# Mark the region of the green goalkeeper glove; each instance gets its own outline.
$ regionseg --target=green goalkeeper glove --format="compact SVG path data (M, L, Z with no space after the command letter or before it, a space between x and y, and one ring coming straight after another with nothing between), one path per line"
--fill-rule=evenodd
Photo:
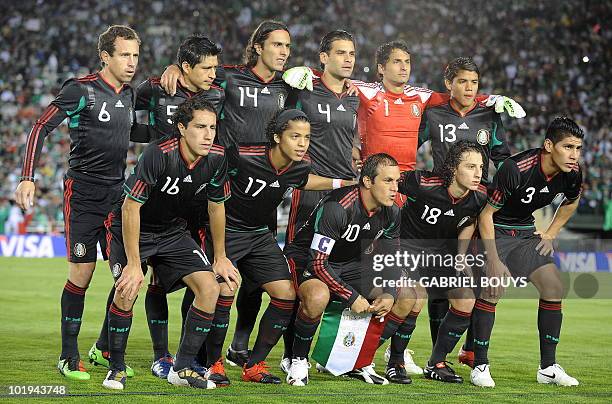
M519 118L524 118L526 114L523 108L517 102L510 98L505 96L499 95L491 95L485 100L487 108L494 106L496 113L501 113L506 111L510 117Z
M301 90L305 88L310 91L313 91L313 80L315 76L311 69L302 65L301 67L294 67L284 72L282 77L285 82L290 86Z

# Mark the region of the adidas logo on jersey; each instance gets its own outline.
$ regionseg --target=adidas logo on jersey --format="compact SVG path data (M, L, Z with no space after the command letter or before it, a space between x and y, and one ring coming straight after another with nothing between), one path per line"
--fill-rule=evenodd
M266 87L265 87L261 90L261 94L270 94L270 92L268 88Z
M540 193L549 193L549 190L547 186L546 186L540 190Z
M454 213L452 209L449 210L444 213L445 216L450 216L454 217Z
M118 100L115 105L116 108L123 108L124 106L124 104L120 101L122 100Z
M187 175L183 180L183 182L186 182L191 183L192 181L192 179L190 175Z
M394 103L395 104L400 105L404 104L401 98L399 98L395 100Z
M462 124L458 126L458 129L467 130L469 129L468 125L464 122Z
M337 108L338 111L344 111L345 113L346 109L345 108L341 103Z
M370 224L368 223L366 223L363 228L363 230L370 230Z
M278 188L280 187L280 185L278 181L277 179L276 181L275 181L268 186Z

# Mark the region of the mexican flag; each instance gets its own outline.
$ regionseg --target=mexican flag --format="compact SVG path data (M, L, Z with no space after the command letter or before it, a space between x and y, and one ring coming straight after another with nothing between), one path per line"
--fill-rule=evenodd
M385 322L373 317L371 313L358 314L353 312L348 308L344 308L343 303L332 301L327 307L323 316L318 339L311 357L336 376L343 374L357 368L367 366L371 364L384 328Z

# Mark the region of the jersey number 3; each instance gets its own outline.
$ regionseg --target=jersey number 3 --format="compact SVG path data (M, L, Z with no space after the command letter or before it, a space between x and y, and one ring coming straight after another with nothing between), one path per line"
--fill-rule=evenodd
M526 192L527 194L525 198L521 199L521 203L522 202L527 204L531 202L534 194L535 193L535 189L534 187L530 187L526 189Z

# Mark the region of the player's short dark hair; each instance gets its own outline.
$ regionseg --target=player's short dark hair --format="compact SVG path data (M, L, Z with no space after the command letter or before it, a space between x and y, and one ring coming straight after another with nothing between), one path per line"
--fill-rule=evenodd
M307 122L310 123L310 121L306 114L301 111L293 109L278 110L272 118L271 118L266 127L266 137L272 146L276 145L274 138L275 134L281 135L288 127L290 122L297 121Z
M333 30L335 31L328 32L321 40L319 49L319 53L325 53L329 55L331 48L332 50L333 42L339 40L346 40L351 41L355 46L355 41L353 36L348 32L344 30ZM324 66L321 62L321 68L324 68Z
M204 94L201 94L188 99L186 101L179 105L177 109L172 116L172 121L175 128L175 136L180 137L180 133L178 130L178 124L181 123L185 128L192 121L194 113L196 110L212 112L216 117L217 113L215 107L210 101L206 100Z
M115 50L115 41L118 37L122 38L126 40L136 40L140 46L141 41L138 35L131 27L124 25L112 25L105 31L99 35L98 44L98 52L99 56L103 51L105 51L112 56Z
M283 30L289 33L288 27L283 22L272 20L266 20L259 24L259 25L252 34L245 49L243 58L244 62L247 67L254 67L256 64L259 57L255 49L255 45L258 44L263 47L264 42L269 36L272 31Z
M398 166L398 163L396 159L390 155L385 153L378 153L370 156L364 161L360 174L359 181L360 185L364 185L364 178L369 177L373 183L375 178L379 173L378 167L391 166Z
M377 48L375 61L377 65L385 65L389 60L391 54L393 50L398 49L405 52L410 55L410 51L406 42L402 40L395 40L381 45Z
M182 69L182 63L187 62L191 68L201 62L202 58L209 56L216 56L221 54L222 50L218 45L205 36L200 34L193 34L182 42L177 52L177 63Z
M450 82L457 76L460 70L470 71L475 72L480 79L480 72L478 67L471 57L460 57L453 60L449 63L445 69L444 75L444 79Z
M461 140L454 144L450 149L440 169L435 172L443 181L443 186L448 187L453 181L456 172L462 160L462 156L467 152L471 152L480 153L485 164L486 160L483 148L479 144L466 140Z
M565 116L560 116L562 117L557 117L551 121L547 128L546 132L545 139L549 139L555 144L560 141L566 138L571 136L576 137L580 139L584 139L584 134L583 130L579 127L577 123L571 119Z

